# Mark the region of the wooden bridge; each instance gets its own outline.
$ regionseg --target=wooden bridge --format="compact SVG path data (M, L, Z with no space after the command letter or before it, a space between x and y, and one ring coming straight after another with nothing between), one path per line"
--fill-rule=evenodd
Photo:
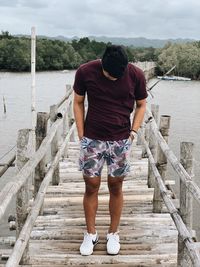
M34 134L30 129L24 129L19 131L17 143L16 165L19 170L16 176L12 178L0 192L0 219L4 216L16 196L16 218L17 236L14 248L0 250L1 261L0 266L13 267L20 265L26 267L31 266L38 267L53 266L57 267L72 266L117 266L121 267L136 266L200 266L200 243L196 242L194 233L191 228L191 197L194 197L200 204L200 189L192 180L192 143L183 143L181 153L181 164L167 145L170 116L161 116L159 130L156 123L158 119L158 106L153 105L151 111L147 111L145 121L137 140L133 143L130 154L131 172L124 182L124 208L121 220L120 231L121 249L119 255L111 256L106 254L106 242L105 238L109 223L108 200L108 191L106 181L106 169L103 170L102 182L99 195L99 205L96 222L100 239L92 256L80 256L79 249L85 229L85 223L82 205L82 198L84 191L84 184L81 173L78 169L79 143L72 115L72 90L67 85L67 94L57 105L51 106L50 113L38 113L36 131L36 151L33 156L29 154ZM181 180L181 192L180 207L171 190L172 181L166 180L166 172L167 160L171 163ZM4 173L15 158L4 168Z

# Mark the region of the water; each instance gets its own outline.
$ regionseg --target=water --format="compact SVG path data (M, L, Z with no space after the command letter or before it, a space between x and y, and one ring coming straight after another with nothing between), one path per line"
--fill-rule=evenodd
M195 145L195 180L200 186L200 110L200 82L190 81L192 82L178 82L162 81L152 90L154 98L148 98L148 104L154 103L160 105L160 114L170 115L171 117L169 144L177 157L179 158L179 147L181 141L192 141ZM30 74L24 73L17 74L15 73L0 73L0 157L9 150L16 144L17 130L21 128L29 128L31 125L31 114L30 110L31 96L31 88L30 90L31 79ZM36 78L36 107L37 111L49 111L49 106L58 102L65 93L65 85L73 83L75 71L66 72L56 71L54 72L45 72L37 73ZM199 223L200 216L199 212L200 208L194 203L195 214L194 219L194 227L200 234L200 228ZM11 169L8 174L0 178L0 189L8 181L8 177L14 173ZM0 232L7 235L7 218L1 223ZM2 98L4 94L7 107L7 112L6 117L3 113L3 109ZM178 180L174 172L169 167L168 178ZM178 194L178 185L175 189ZM5 162L6 158L0 161ZM151 80L152 85L155 80Z

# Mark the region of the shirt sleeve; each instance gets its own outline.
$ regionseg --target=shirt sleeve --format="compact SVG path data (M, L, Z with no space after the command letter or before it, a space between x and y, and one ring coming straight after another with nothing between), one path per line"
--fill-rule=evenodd
M138 68L137 69L137 74L138 72L136 85L135 92L135 99L137 100L141 100L147 98L148 94L146 88L146 81L143 71Z
M79 95L84 96L86 92L86 88L83 75L81 68L82 67L79 67L76 72L75 76L75 80L74 83L73 88L76 94L77 93Z

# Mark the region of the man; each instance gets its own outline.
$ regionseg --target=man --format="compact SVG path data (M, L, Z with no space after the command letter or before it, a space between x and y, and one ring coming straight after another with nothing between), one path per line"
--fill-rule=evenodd
M105 161L108 169L108 179L107 181L110 195L109 204L109 211L111 220L107 235L107 253L114 255L119 254L120 246L118 230L123 203L122 183L129 170L129 165L127 160L127 156L132 142L143 120L146 106L146 99L147 95L145 78L142 71L138 68L128 63L128 59L124 49L120 46L111 45L107 47L103 55L102 60L95 60L80 66L76 73L74 85L74 112L80 144L80 167L83 172L83 176L85 183L85 192L83 200L84 209L87 228L87 233L85 233L83 242L80 247L80 253L83 255L92 255L94 246L98 243L98 235L95 226L95 220L98 203L98 194L101 178L101 172ZM88 111L85 119L84 100L87 93L88 103ZM136 101L136 107L134 117L132 124L130 122L130 115L133 110Z

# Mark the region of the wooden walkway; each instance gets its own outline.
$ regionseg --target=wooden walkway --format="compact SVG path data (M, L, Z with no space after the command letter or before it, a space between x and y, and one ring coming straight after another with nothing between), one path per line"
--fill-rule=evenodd
M121 247L120 254L116 256L110 256L106 254L106 242L105 238L109 223L108 202L108 192L106 182L106 170L103 170L103 175L99 198L99 205L96 223L100 239L92 256L81 256L79 252L79 247L82 241L85 228L85 223L82 204L82 196L84 192L84 184L81 173L78 169L77 162L79 151L79 142L69 142L69 157L60 163L60 172L61 180L59 186L49 186L44 202L44 212L43 216L39 216L32 231L29 246L31 266L55 266L59 267L72 265L77 266L111 266L176 266L177 258L177 231L169 214L167 213L156 214L152 212L153 189L147 187L148 160L141 158L142 149L134 143L132 148L131 157L131 172L124 183L124 210L121 220L120 231Z
M18 172L0 191L0 221L7 214L15 197L16 203L16 220L17 238L13 249L6 250L0 247L0 267L17 267L20 261L24 260L25 264L19 266L28 267L62 267L66 266L125 267L151 267L166 266L200 267L200 242L194 239L191 221L191 198L194 198L200 205L200 189L192 179L192 142L181 142L181 164L167 144L168 134L169 116L161 116L159 130L157 125L158 117L157 113L158 107L152 104L152 113L147 110L144 126L140 128L138 140L142 147L133 143L130 155L131 167L130 175L126 179L123 186L124 196L124 207L119 228L120 232L121 248L119 255L111 256L106 254L106 235L109 224L109 217L108 206L109 196L106 181L106 166L103 170L102 182L99 194L99 206L96 221L96 226L100 239L92 256L80 256L79 249L86 228L82 203L84 191L84 185L82 174L78 169L79 143L75 129L72 108L73 97L71 87L67 84L67 93L58 104L51 106L49 113L37 112L36 139L36 153L30 155L30 148L33 144L33 136L31 129L21 129L18 134L16 157L9 160L10 164L6 164L0 176L7 170L15 159ZM177 209L174 204L179 199L174 199L174 195L169 186L165 186L167 162L170 162L180 179L180 205ZM146 154L148 158L142 158L142 149ZM33 194L27 194L32 189Z

